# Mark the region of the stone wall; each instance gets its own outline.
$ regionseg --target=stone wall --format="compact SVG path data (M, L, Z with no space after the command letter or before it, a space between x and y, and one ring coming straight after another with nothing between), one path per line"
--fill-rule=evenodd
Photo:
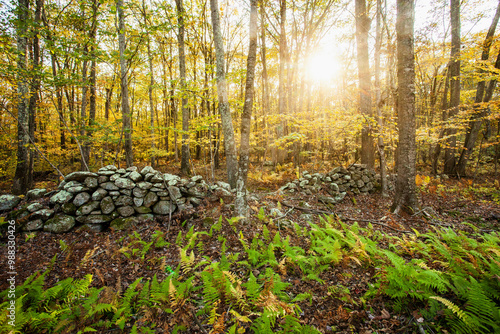
M6 219L15 219L22 230L27 231L43 230L48 232L57 233L67 232L75 228L83 228L97 231L101 231L110 227L114 229L124 229L143 220L150 219L156 216L168 216L181 211L193 209L201 204L203 200L215 201L221 198L226 202L230 202L233 196L229 184L220 181L209 185L199 175L186 179L167 173L162 173L148 166L139 171L136 167L121 169L111 165L99 169L97 173L89 172L75 172L67 175L56 190L48 192L44 189L33 189L26 194L26 201L16 210L12 210L21 203L21 198L13 195L0 195L0 212L9 212ZM302 172L302 177L281 187L279 191L286 195L291 195L298 192L308 195L317 194L319 201L333 204L343 200L348 190L355 194L372 192L378 184L378 175L363 165L353 165L348 168L338 167L325 174Z
M346 169L342 167L337 167L325 174L317 173L311 174L306 171L302 171L302 177L283 186L280 190L285 193L292 194L298 192L304 193L310 195L317 193L321 190L324 190L332 196L321 196L320 200L332 204L341 201L349 191L355 194L372 192L379 183L378 178L374 171L361 164L355 164L350 166Z
M191 209L200 205L204 199L217 200L221 198L233 197L229 185L223 182L218 182L213 185L208 185L199 175L186 179L171 174L158 172L148 165L138 172L137 166L119 170L116 166L111 165L101 168L97 173L87 172L75 172L67 175L56 191L47 193L44 189L34 189L27 193L28 202L19 209L9 213L8 219L15 219L21 223L22 229L26 231L43 230L48 232L57 233L67 232L74 228L86 228L96 231L101 231L106 228L121 229L126 228L142 219L150 219L156 215L167 216L180 211ZM5 211L16 206L20 200L17 196L5 195L0 200L0 206Z

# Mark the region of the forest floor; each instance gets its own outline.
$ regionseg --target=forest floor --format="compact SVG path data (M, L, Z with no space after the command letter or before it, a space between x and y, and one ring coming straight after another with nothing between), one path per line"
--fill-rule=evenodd
M248 241L266 228L272 236L278 231L282 238L290 236L291 244L307 249L308 239L296 234L292 221L303 228L310 229L310 222L318 223L325 214L331 214L347 224L358 223L362 228L372 224L374 229L395 237L417 232L424 233L440 227L450 227L455 230L483 232L500 231L500 196L498 192L485 191L499 182L485 176L473 184L469 179L460 179L439 180L422 177L419 181L419 197L421 211L414 215L390 213L389 209L394 194L384 197L377 193L362 195L349 194L339 203L327 208L313 196L297 194L285 196L276 192L279 187L292 179L294 174L277 174L267 179L261 175L250 179L250 189L253 196L249 202L253 215L248 223L231 225L226 222L233 216L230 203L206 202L194 211L172 216L170 222L168 217L140 223L132 229L145 241L150 241L155 231L162 231L169 246L149 249L143 259L129 259L119 252L120 246L132 231L109 231L101 233L73 232L58 235L41 232L29 236L25 233L17 234L17 281L21 282L37 271L43 271L52 266L45 279L47 288L68 277L79 279L90 273L94 278L92 285L96 287L110 286L121 292L139 277L152 278L155 274L160 282L170 274L164 267L177 268L179 261L179 251L175 241L180 232L185 234L194 225L194 231L209 231L222 215L223 221L221 230L212 237L206 235L200 236L204 245L196 250L196 259L206 256L213 260L220 260L221 241L216 234L225 236L227 252L245 254L240 238L243 234ZM292 296L310 292L312 297L297 303L301 308L300 322L314 327L324 333L398 333L413 332L411 317L417 318L418 305L397 314L391 308L391 301L383 297L365 300L363 296L374 279L376 268L342 263L322 272L320 277L325 283L304 279L294 270L283 270L280 275L283 282L291 283L285 292ZM349 297L341 299L333 296L330 287L333 283L349 288ZM189 327L187 333L207 333L199 328L204 319L200 318ZM7 289L6 277L4 272L0 276L0 291ZM6 263L6 252L0 252L0 263ZM258 211L267 213L267 219L258 219ZM51 181L38 181L44 186L51 186ZM254 268L255 277L265 268ZM164 257L161 265L155 260ZM54 255L57 261L51 265Z

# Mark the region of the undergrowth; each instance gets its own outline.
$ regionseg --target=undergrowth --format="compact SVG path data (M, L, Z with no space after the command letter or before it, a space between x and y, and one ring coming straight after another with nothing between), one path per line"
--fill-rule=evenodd
M373 268L376 274L362 300L384 298L392 310L400 314L409 314L418 308L425 325L438 331L444 329L456 333L500 333L500 236L496 233L469 236L449 229L437 229L432 232L400 237L390 236L374 230L372 226L361 228L356 223L349 226L329 216L306 228L296 224L285 232L271 233L267 227L273 221L261 213L258 218L263 223L261 231L250 240L237 230L238 218L226 220L238 237L244 251L240 254L227 251L225 237L218 233L224 223L222 217L212 227L209 232L195 232L193 227L184 233L180 232L175 241L178 248L180 261L175 271L163 265L159 268L171 274L161 282L155 276L138 278L124 290L108 286L100 288L92 287L93 278L90 274L79 280L68 278L51 287L45 287L45 278L50 269L43 273L35 273L16 289L16 320L14 328L9 323L7 307L9 303L8 290L1 293L0 333L81 333L115 329L132 333L155 333L158 327L173 334L197 325L213 333L319 333L318 329L305 324L301 318L302 308L312 305L312 292L295 295L289 294L290 284L283 279L291 274L304 280L326 284L321 275L336 267L354 267ZM149 242L143 241L137 232L121 239L118 252L129 260L141 262L152 248L167 245L163 232L156 231ZM354 303L348 288L339 284L328 287L328 295L344 303ZM203 239L216 237L220 243L220 257L216 259L204 255ZM294 238L304 238L308 246L304 248L295 245Z

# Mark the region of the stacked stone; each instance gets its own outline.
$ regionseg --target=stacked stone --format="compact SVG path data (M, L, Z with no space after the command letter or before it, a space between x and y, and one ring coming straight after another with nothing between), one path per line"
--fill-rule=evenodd
M375 173L364 165L355 164L346 169L342 167L337 167L325 174L318 173L310 174L306 171L302 171L302 177L285 185L281 190L287 193L303 192L308 195L316 193L323 189L335 196L323 199L330 203L335 203L343 199L347 191L357 194L362 193L367 193L373 190L377 183Z
M115 166L111 165L99 169L98 173L86 172L75 172L67 175L57 191L50 194L50 207L46 208L38 202L34 202L23 209L22 216L29 218L24 230L42 230L55 233L67 232L77 225L99 232L108 226L115 229L123 229L137 222L141 219L149 219L157 215L170 215L175 212L194 208L200 204L210 191L214 193L222 191L224 195L231 194L226 183L222 183L210 186L199 175L186 179L171 174L158 172L148 165L139 172L135 166L124 169L119 169Z

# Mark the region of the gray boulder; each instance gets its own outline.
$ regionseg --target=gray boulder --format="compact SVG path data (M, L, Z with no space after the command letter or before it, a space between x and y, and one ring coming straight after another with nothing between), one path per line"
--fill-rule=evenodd
M91 212L95 210L100 206L100 202L98 201L92 201L84 205L77 209L76 214L78 216L86 215L91 213Z
M63 204L68 202L73 198L73 194L70 193L64 190L62 190L58 192L50 198L50 203L55 204Z
M99 201L103 199L107 194L108 192L105 190L101 188L98 188L92 195L92 200L95 201Z
M155 173L156 171L150 166L146 166L141 170L140 174L144 175L143 176L150 173Z
M106 182L102 184L101 183L101 187L106 190L111 191L115 191L120 189L115 185L115 183L110 182Z
M54 215L54 210L48 209L42 209L33 213L30 218L33 219L41 219L44 221L45 221Z
M98 179L95 177L87 177L84 181L85 186L89 188L96 188L98 185Z
M43 230L47 232L56 233L62 233L67 232L73 228L75 224L75 218L71 216L63 214L58 214L53 218L48 220L44 225Z
M101 184L106 182L109 181L109 177L107 176L102 175L98 177L98 183Z
M118 206L124 206L133 205L133 201L132 197L124 195L120 195L115 201L115 205Z
M142 180L142 175L139 173L135 171L132 171L129 175L128 177L134 182L137 182Z
M108 165L106 166L105 166L99 169L99 173L101 171L116 171L117 169L117 167L113 165Z
M28 201L35 200L41 198L46 194L47 190L45 189L33 189L29 191L28 191L26 195Z
M137 213L142 214L148 214L152 212L151 208L149 208L144 206L140 206L138 207L134 207L134 209Z
M13 209L16 205L18 205L21 200L21 198L17 196L9 194L4 195L0 196L0 211L9 211Z
M205 195L207 195L205 187L200 185L195 186L187 190L187 194L191 196L202 198L207 196Z
M86 216L82 223L89 224L100 224L108 222L112 219L111 218L110 216L101 214L102 215L92 215Z
M85 204L91 199L91 195L85 192L83 192L76 195L73 201L73 204L77 207L79 207Z
M130 217L126 218L118 218L113 220L110 224L110 228L114 230L124 230L129 228L133 225L137 223L139 219L136 217Z
M145 198L139 197L135 197L133 198L134 206L139 207L143 205L144 199Z
M69 202L70 203L66 203L62 204L61 208L64 213L70 215L74 215L77 209L77 208L73 203Z
M152 183L144 181L140 181L142 182L137 183L137 187L143 190L150 190L148 189L152 188Z
M182 197L182 195L179 188L174 186L170 186L167 189L170 197L174 202Z
M153 208L153 212L156 214L163 215L167 215L175 211L176 207L177 206L169 201L160 201L156 203L156 204Z
M66 182L75 181L82 182L88 177L98 177L98 175L92 172L78 171L79 172L74 172L67 175L64 179Z
M30 213L43 209L43 205L42 204L37 202L32 202L34 203L29 204L26 208Z
M37 219L35 220L30 221L23 227L23 231L34 231L39 230L43 228L43 220L41 219Z
M104 197L100 202L100 204L101 212L104 214L109 214L115 210L115 206L111 197L107 196L108 197Z
M143 205L147 207L151 207L152 205L158 201L158 196L153 192L148 192L148 193L144 198L144 200Z
M133 189L133 195L136 197L141 197L141 198L145 196L148 192L148 190L146 189L142 189L137 187Z
M114 181L114 182L116 186L120 188L131 189L135 187L135 183L129 179L125 178L119 178Z
M113 171L104 170L102 171L98 171L98 175L103 176L110 176L115 174L117 172Z
M89 188L82 186L73 186L75 187L70 187L65 190L70 193L75 194L82 192L88 191L89 189Z
M127 217L132 216L135 212L134 208L131 206L122 206L117 209L118 213L123 217Z
M199 182L204 178L200 175L194 175L196 176L191 177L190 181L193 182Z

